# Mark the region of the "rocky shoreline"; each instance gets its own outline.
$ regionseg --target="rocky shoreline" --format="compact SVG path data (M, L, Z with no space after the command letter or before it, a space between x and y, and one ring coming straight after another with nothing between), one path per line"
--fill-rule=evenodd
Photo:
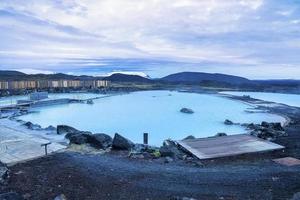
M109 135L101 133L94 134L76 129L68 126L48 127L53 131L64 135L71 142L68 151L9 167L9 176L6 166L0 166L0 172L1 192L18 199L124 199L265 199L296 199L300 188L300 170L299 166L289 168L276 164L271 160L275 158L289 156L300 158L300 136L298 132L300 128L300 109L283 105L268 107L258 105L255 109L286 116L289 123L282 126L277 123L241 124L249 129L250 133L264 139L271 140L286 147L284 151L244 155L219 159L200 161L179 147L172 140L166 140L160 148L141 144L135 144L117 133L112 139ZM234 100L239 100L251 104L260 104L254 99L229 96ZM37 125L25 122L28 129L37 129L42 128ZM224 122L229 125L235 125L229 119ZM215 136L225 136L225 133L219 133ZM87 155L82 149L89 149ZM2 193L0 198L5 199ZM187 138L192 139L193 135ZM100 152L99 156L96 152Z

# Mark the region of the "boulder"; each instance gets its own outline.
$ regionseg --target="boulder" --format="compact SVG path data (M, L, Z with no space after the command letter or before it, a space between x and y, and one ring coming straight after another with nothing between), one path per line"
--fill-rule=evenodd
M0 184L3 184L8 176L8 168L4 166L0 166Z
M227 134L225 133L220 132L222 133L218 133L214 136L217 137L227 136Z
M22 124L29 129L33 130L37 130L41 129L41 126L36 124L34 124L30 122L25 122L27 123Z
M192 135L190 135L186 137L182 140L184 140L197 139Z
M10 192L6 193L0 194L0 200L24 200L24 198L19 194L15 192Z
M135 144L133 148L132 147L131 152L138 154L144 154L145 157L147 157L147 153L148 154L152 155L158 152L159 150L159 148L158 147L142 144Z
M181 158L182 158L184 154L185 155L182 151L178 149L177 145L172 141L170 140L166 140L163 145L164 146L160 147L159 151L161 156L164 157Z
M234 124L231 120L227 119L224 121L225 126L226 125L234 125Z
M130 150L134 147L134 143L128 139L122 136L117 133L116 133L113 139L112 144L112 148L118 150Z
M182 108L180 111L180 112L188 114L193 114L194 112L192 109L188 108Z
M70 144L77 144L79 145L88 143L88 140L89 138L92 134L89 132L79 132L79 133L71 135L68 139L70 140Z
M65 125L58 125L57 128L57 134L65 134L78 132L80 131L72 127Z
M269 126L270 126L268 122L263 121L261 124L262 127L269 128Z
M284 131L284 129L281 125L281 123L272 123L272 128L277 131Z
M56 131L56 128L55 127L50 125L51 126L49 126L46 128L44 129L47 131Z
M281 123L277 122L278 123L269 123L264 121L261 123L261 127L267 128L271 128L277 131L284 131L283 126L282 128Z
M246 125L247 129L256 130L260 129L260 126L256 124L252 123Z
M112 138L108 135L101 133L97 133L99 134L93 134L88 136L87 142L92 146L99 149L105 149L111 146L112 146Z

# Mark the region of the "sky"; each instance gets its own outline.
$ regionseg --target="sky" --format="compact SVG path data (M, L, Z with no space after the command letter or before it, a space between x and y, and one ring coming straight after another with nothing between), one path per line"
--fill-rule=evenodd
M300 79L300 0L0 0L0 69L19 70L28 73L53 73L60 72L77 75L81 74L102 75L117 72L127 72L142 75L146 74L154 78L182 71L192 71L216 73L223 73L242 76L252 79Z

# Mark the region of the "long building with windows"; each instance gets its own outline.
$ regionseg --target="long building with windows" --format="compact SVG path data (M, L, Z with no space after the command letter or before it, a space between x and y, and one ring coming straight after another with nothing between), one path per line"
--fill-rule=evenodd
M56 88L98 88L109 87L110 83L109 81L103 80L39 80L35 81L29 80L31 81L0 81L0 90L8 90L29 89L37 89Z

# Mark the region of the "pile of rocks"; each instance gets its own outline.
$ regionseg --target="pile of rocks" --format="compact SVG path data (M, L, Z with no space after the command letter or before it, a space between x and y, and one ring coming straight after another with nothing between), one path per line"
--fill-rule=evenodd
M281 136L287 136L287 134L284 130L284 129L281 125L281 123L273 123L263 122L260 124L252 124L254 123L248 124L244 124L242 125L247 127L247 129L251 130L250 134L260 138L272 141Z
M91 146L97 149L107 149L129 151L129 157L135 159L151 159L162 158L167 163L171 162L175 160L183 160L187 162L196 163L199 167L199 161L183 149L175 142L171 140L166 140L160 148L153 146L141 144L136 144L124 137L117 133L112 138L108 135L101 133L92 134L91 132L81 131L69 126L63 125L59 125L57 128L57 134L65 134L65 138L69 139L70 144L75 144L79 145L86 144ZM192 135L184 139L196 139Z
M130 150L134 147L134 143L131 141L116 133L113 139L109 135L102 133L97 133L93 134L90 132L85 131L81 131L69 126L64 125L61 125L57 126L57 134L65 134L65 138L70 140L70 144L78 144L76 145L88 144L97 149L105 149L110 148L118 150Z

